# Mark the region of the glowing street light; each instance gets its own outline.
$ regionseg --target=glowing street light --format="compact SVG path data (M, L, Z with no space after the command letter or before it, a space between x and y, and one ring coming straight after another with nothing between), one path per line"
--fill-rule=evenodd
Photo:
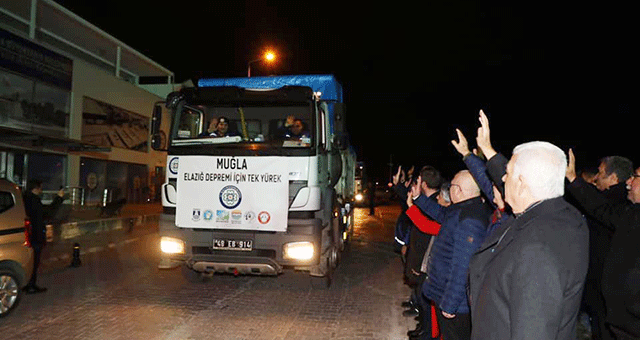
M267 51L263 56L257 59L249 61L248 64L248 73L247 77L251 77L251 64L260 61L272 62L275 61L276 56L274 52L270 51Z
M264 58L265 60L270 62L271 61L275 60L275 54L273 52L269 51L265 53Z

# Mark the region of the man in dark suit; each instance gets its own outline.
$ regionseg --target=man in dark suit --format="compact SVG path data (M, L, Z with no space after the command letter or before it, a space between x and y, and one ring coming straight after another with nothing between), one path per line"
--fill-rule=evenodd
M39 267L41 254L46 242L46 225L45 221L55 215L56 212L63 202L64 190L61 188L50 205L43 205L41 201L41 197L43 189L41 180L30 180L27 185L27 189L23 197L26 213L29 219L31 228L29 238L30 244L33 249L34 254L33 269L31 279L23 289L29 294L45 292L46 288L40 287L36 285L37 273Z
M602 287L602 276L605 258L609 252L612 236L615 229L606 224L601 222L591 216L589 212L585 211L589 228L589 265L583 298L583 306L591 320L591 332L593 340L605 340L612 339L605 327L606 309ZM594 185L604 197L612 202L626 203L627 199L626 181L632 176L634 170L632 161L624 157L618 156L609 156L602 159L594 179ZM579 203L575 207L582 208Z
M567 187L569 191L583 209L605 226L613 230L611 245L603 264L602 289L607 310L606 317L606 324L617 340L640 339L640 248L637 243L640 236L640 168L636 170L626 182L627 194L627 202L621 202L608 197L577 176L575 172L575 159L570 149L570 159L566 174L569 183Z
M505 200L511 207L513 215L505 221L487 238L471 259L469 296L473 323L471 339L525 339L575 339L577 319L588 265L588 227L580 212L564 200L564 174L567 164L566 156L562 150L552 144L544 142L533 142L523 144L515 148L511 159L508 163L505 157L494 152L484 152L492 156L486 165L494 181L504 180Z

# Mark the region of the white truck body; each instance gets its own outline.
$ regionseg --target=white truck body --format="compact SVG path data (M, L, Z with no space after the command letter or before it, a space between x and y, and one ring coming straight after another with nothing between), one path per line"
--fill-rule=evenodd
M309 271L312 276L323 277L327 284L353 229L352 207L355 194L354 178L355 154L349 146L344 127L344 113L341 87L333 76L284 76L280 77L217 79L200 80L199 87L170 94L166 103L173 117L171 132L168 137L168 170L162 193L164 212L159 225L163 252L161 269L183 265L188 275L221 272L239 274L277 275L287 268ZM228 134L223 137L212 137L207 122L213 118L229 123L230 130L214 134ZM306 130L299 132L289 125L291 117L295 116ZM154 146L160 115L154 113Z

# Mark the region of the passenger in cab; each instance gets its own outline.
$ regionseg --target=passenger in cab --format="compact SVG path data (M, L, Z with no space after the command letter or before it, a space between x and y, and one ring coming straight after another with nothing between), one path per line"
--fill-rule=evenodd
M297 119L293 116L288 116L284 126L285 127L284 136L285 140L300 140L303 138L309 138L310 134L306 128L304 123L301 119Z
M213 137L224 137L235 136L236 134L230 131L229 128L229 122L228 118L224 117L221 117L217 119L216 127L214 131L210 132L208 131L211 129L211 125L215 119L215 117L210 124L210 128L206 131L205 130L204 136Z
M218 118L214 117L213 116L209 122L209 124L207 130L206 130L199 135L199 137L205 137L212 136L216 131L218 122Z

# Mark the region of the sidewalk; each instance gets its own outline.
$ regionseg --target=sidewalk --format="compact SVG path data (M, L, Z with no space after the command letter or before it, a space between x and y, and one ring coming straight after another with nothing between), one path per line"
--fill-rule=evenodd
M132 242L140 237L157 231L159 217L162 212L161 203L150 203L146 204L125 204L118 215L110 217L103 217L99 207L89 207L81 209L71 209L71 206L65 205L62 209L63 222L47 226L47 245L43 252L42 264L43 272L63 267L69 266L72 260L73 250L76 243L80 245L80 259L86 254L97 252L122 243Z

